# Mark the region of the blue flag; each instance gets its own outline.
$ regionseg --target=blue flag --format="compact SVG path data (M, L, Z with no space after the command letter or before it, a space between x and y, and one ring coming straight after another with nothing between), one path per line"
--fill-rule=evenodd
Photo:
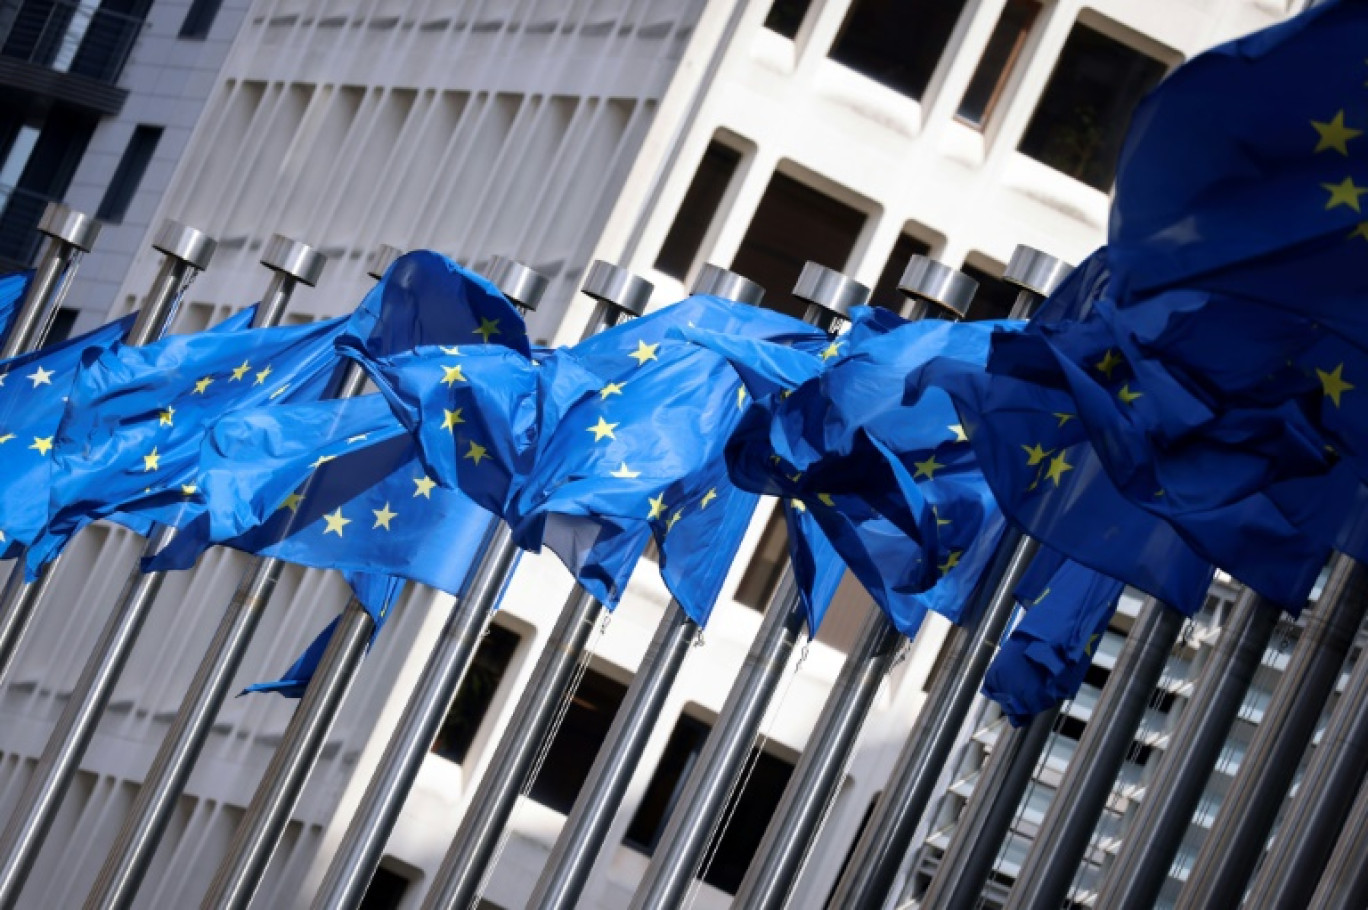
M0 340L7 336L30 284L34 272L30 270L0 276Z
M1014 727L1028 723L1033 716L1077 695L1115 609L1123 587L1120 582L1081 566L1043 547L1016 588L1015 595L1025 615L1011 628L987 672L982 692L1000 705Z

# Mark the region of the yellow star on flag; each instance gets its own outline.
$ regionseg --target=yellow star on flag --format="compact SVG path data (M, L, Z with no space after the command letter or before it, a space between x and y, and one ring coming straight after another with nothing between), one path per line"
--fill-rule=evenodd
M1085 655L1092 656L1098 642L1102 636L1101 633L1096 633L1091 635L1085 648Z
M37 450L42 455L46 455L52 447L52 437L34 437L34 443L28 448Z
M1347 177L1339 184L1322 184L1323 188L1331 194L1324 209L1329 210L1341 205L1347 206L1357 213L1361 211L1359 197L1368 192L1368 188L1360 188L1355 185L1351 177Z
M413 495L415 498L419 496L429 499L431 498L431 491L437 486L436 482L425 476L413 479L416 489Z
M1344 364L1340 363L1330 373L1319 369L1315 370L1322 385L1324 395L1330 398L1335 407L1339 408L1341 404L1341 396L1343 392L1355 389L1354 385L1344 380L1343 375Z
M654 520L660 518L668 509L663 496L663 492L655 497L647 499L650 505L650 513L647 520Z
M1073 419L1077 415L1063 412L1054 412L1052 416L1058 419L1058 426L1062 428L1069 420Z
M1344 110L1339 110L1331 121L1327 122L1311 121L1311 126L1318 132L1318 141L1314 152L1318 153L1326 150L1334 150L1347 157L1349 153L1347 147L1348 141L1363 134L1363 131L1350 128L1344 122Z
M1361 222L1356 226L1354 230L1350 232L1347 239L1353 239L1357 237L1361 237L1368 241L1368 221L1364 222Z
M442 384L450 386L457 382L464 382L466 379L463 374L461 365L455 365L449 366L443 365L444 376L441 381Z
M231 381L241 380L251 368L250 362L244 359L244 362L236 368L232 370Z
M381 510L372 510L375 519L375 523L373 529L383 527L386 531L391 530L390 526L390 522L398 513L391 511L389 503L387 502L383 505Z
M682 517L682 510L681 510L674 513L667 522L666 530L667 534Z
M481 336L484 343L488 343L490 338L495 335L502 334L498 326L499 320L495 319L493 320L482 317L480 326L474 330L474 333Z
M1118 398L1125 404L1129 405L1134 403L1138 398L1143 397L1144 393L1140 392L1132 391L1127 383L1122 386L1118 391Z
M1022 448L1028 455L1027 467L1035 466L1039 464L1051 454L1052 450L1046 450L1038 443L1033 446L1027 446L1023 445Z
M262 385L272 372L272 368L269 364L262 370L257 372L253 385Z
M275 400L286 392L290 387L290 383L286 382L272 392L269 396L269 400Z
M1111 379L1113 370L1124 363L1124 359L1115 349L1108 349L1105 354L1102 360L1098 362L1095 366L1098 371L1108 379Z
M746 391L744 387L737 387L737 405L739 409L744 408L744 404L746 397Z
M823 349L820 355L821 360L826 361L839 355L839 342L832 341L827 347Z
M1073 466L1067 463L1065 452L1061 452L1050 460L1049 466L1046 472L1046 479L1052 480L1057 488L1060 484L1060 480L1065 472L1073 470Z
M168 406L168 408L159 414L159 425L164 426L173 426L173 420L175 412L173 407Z
M619 468L611 472L609 476L620 479L633 479L639 477L642 472L631 470L625 462L622 462Z
M15 435L11 433L6 433L0 436L0 445L1 445L15 438Z
M818 500L824 505L830 508L834 508L835 504L833 498L828 493L819 493L817 496Z
M718 498L716 488L710 488L701 499L699 508L702 510L707 508L712 501Z
M329 462L335 460L336 456L330 455L324 455L319 457L309 465L309 469L316 469Z
M347 519L343 516L340 506L333 514L324 514L324 519L326 523L324 534L332 533L336 533L339 537L343 537L343 529L346 525L351 523L351 519Z
M47 370L39 365L36 370L27 377L33 382L33 388L35 389L40 385L51 385L51 378L54 374L53 371Z
M487 456L487 449L472 440L469 443L469 449L462 459L472 460L477 466L483 458Z
M439 349L444 353L451 356L461 356L461 352L458 346L439 346Z
M640 367L650 360L657 360L657 350L660 343L652 344L648 344L639 339L637 349L627 355L637 361Z
M625 383L620 383L610 382L603 386L600 392L601 400L605 400L612 395L621 395Z
M149 472L159 469L159 455L157 447L154 447L150 454L143 456L144 464L144 471Z
M953 425L949 425L948 429L954 434L954 442L968 442L968 437L962 424L955 424Z
M347 444L353 444L360 441L364 441L369 435L365 433L350 436L346 441Z
M959 560L963 551L952 551L947 557L946 561L938 566L942 575L946 573L958 565Z
M940 516L937 508L933 506L932 509L937 527L948 525L952 523L950 519L942 519Z
M465 423L462 414L463 409L459 408L454 410L443 409L444 415L443 429L447 429L453 432L456 426Z
M295 492L287 496L279 508L286 508L293 512L297 512L298 508L302 501L303 497L301 493Z
M184 484L180 486L182 494L188 497L194 495L197 491L197 485L193 484Z
M600 441L604 438L615 439L614 430L621 424L606 422L604 418L600 415L597 424L585 429L594 434L594 442Z
M193 394L203 395L209 386L214 381L212 377L204 377L197 381L194 386Z
M791 498L789 501L790 506L795 510L801 512L806 512L807 510L806 505L800 500L796 498Z
M919 462L913 462L916 469L914 475L914 479L924 476L929 479L934 479L934 475L935 471L945 466L937 463L934 454L929 459Z

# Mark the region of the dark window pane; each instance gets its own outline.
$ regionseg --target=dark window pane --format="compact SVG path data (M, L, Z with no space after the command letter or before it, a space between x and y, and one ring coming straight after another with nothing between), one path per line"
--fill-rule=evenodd
M993 32L957 111L957 118L975 126L982 126L989 116L1024 46L1031 28L1040 10L1040 4L1034 0L1009 0Z
M53 345L69 338L79 313L77 309L63 306L55 313L45 339L45 345Z
M991 273L966 263L961 269L965 274L977 281L979 285L965 319L971 321L1007 318L1018 295L1018 288L1002 280L997 272Z
M965 4L964 0L858 0L851 7L830 54L832 59L915 99L921 98L940 59L956 22Z
M136 127L113 175L98 210L97 218L107 222L116 223L121 222L138 188L163 131L161 127L141 125Z
M739 602L753 609L763 611L767 606L787 561L787 532L783 509L776 508L766 527L737 588L735 597Z
M655 264L657 270L682 280L696 256L740 160L740 153L716 142L711 142L704 155L663 244Z
M1075 23L1021 143L1019 151L1100 190L1108 190L1113 182L1118 154L1133 111L1144 94L1154 87L1165 73L1164 64L1086 26Z
M376 871L363 897L359 910L397 910L401 903L409 885L409 880L381 865Z
M469 670L456 695L439 731L431 751L458 764L463 762L509 665L520 639L518 635L499 625L490 625L488 633L480 642Z
M731 267L736 272L756 282L765 289L764 306L800 317L807 306L790 294L806 261L810 260L838 270L845 266L865 221L865 214L782 174L775 173L770 181Z
M203 39L207 37L220 8L222 0L193 0L179 31L179 37L189 39Z
M704 882L729 894L735 894L756 851L793 770L791 764L767 753L751 751L754 768L741 791L727 807L725 817L729 819L718 840L715 836L704 852L713 858L702 876ZM684 715L677 723L641 804L630 825L624 843L649 855L653 853L702 749L710 727L700 721Z
M531 789L531 798L561 813L569 812L588 773L626 691L626 686L589 669L581 681Z
M764 26L769 29L791 39L795 37L810 6L812 0L775 0L765 20Z
M904 233L898 239L871 295L871 304L900 313L906 307L907 299L899 290L897 286L908 263L913 255L929 255L931 245Z

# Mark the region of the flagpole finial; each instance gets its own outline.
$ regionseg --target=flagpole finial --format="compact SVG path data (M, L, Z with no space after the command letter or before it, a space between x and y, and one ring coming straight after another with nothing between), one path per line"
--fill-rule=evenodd
M521 262L500 256L493 256L490 261L486 271L486 277L512 302L526 311L535 311L549 284L549 279Z
M700 271L690 290L691 294L709 295L748 305L759 306L764 298L764 289L756 283L736 273L707 262Z
M280 234L274 234L266 243L260 262L269 269L286 275L310 287L316 286L327 260L325 256L313 247Z
M102 225L91 216L59 202L51 202L46 207L38 225L38 231L45 235L62 241L84 252L89 252L92 248Z
M404 254L403 249L387 244L380 244L368 258L367 275L377 281L381 279L388 268L395 260Z
M843 318L847 317L851 308L867 303L871 294L870 288L837 271L808 260L803 268L793 290L793 296L808 303L817 305L835 316Z
M217 245L216 241L203 232L174 220L168 219L160 228L152 244L154 249L185 264L198 271L203 271L208 265Z
M654 284L621 267L602 260L596 260L591 263L580 290L589 297L612 305L633 316L639 316L645 311L654 288Z
M1072 264L1030 246L1017 245L1003 273L1003 281L1042 296L1048 298L1073 269Z
M918 254L911 257L898 284L899 291L913 299L935 304L947 311L946 315L958 319L966 314L978 288L978 282L961 272L933 259Z

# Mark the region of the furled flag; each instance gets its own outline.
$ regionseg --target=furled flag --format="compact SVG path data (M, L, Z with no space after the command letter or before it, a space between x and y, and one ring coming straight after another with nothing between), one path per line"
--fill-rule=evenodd
M1000 705L1013 726L1022 726L1037 714L1076 696L1116 607L1124 586L1118 581L1070 561L1043 547L1014 591L1023 614L1011 628L987 672L982 692Z
M0 276L0 340L8 334L32 279L33 271L28 270Z

